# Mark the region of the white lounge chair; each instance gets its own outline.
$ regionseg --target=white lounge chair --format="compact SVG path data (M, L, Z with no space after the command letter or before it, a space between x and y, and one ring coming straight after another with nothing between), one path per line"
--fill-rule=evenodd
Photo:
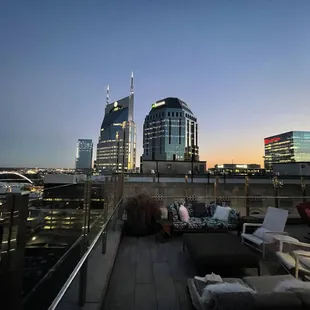
M276 241L273 237L273 235L288 235L284 231L286 223L288 216L288 211L280 208L268 207L264 220L262 224L250 223L243 223L243 230L241 235L242 239L242 243L252 247L262 253L263 258L265 258L265 246ZM258 227L253 233L247 233L247 227Z
M284 240L280 242L279 252L277 250L276 254L280 264L290 273L294 274L295 278L299 278L299 271L306 275L310 275L310 244L297 241ZM290 245L290 252L283 252L283 244L286 243Z

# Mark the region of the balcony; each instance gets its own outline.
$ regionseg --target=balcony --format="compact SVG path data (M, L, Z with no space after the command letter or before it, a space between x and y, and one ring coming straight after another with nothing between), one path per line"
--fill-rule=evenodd
M158 241L154 235L138 238L123 235L123 199L120 195L122 191L128 196L145 191L146 185L139 183L139 189L133 189L133 181L127 187L117 180L94 187L105 188L103 195L104 199L97 194L96 199L90 192L89 184L84 184L84 192L79 188L80 197L76 197L72 203L75 209L61 207L61 210L48 209L53 202L50 188L46 206L40 206L40 202L31 205L44 212L45 221L38 233L32 230L26 245L26 252L38 252L31 262L32 267L43 266L33 282L28 282L27 293L23 293L20 303L25 310L64 309L106 309L110 310L131 309L192 309L185 280L196 275L195 267L189 253L182 250L182 235L175 234L164 243ZM163 188L161 183L148 184L146 189L154 188L153 195L167 205L172 201L182 197L185 185L188 196L196 194L196 198L201 201L220 200L227 200L245 215L262 216L266 206L271 205L290 209L291 215L286 230L290 235L302 241L309 231L309 227L301 222L291 206L309 198L300 186L300 193L295 183L290 192L286 191L286 196L280 191L284 188L278 188L274 195L275 185L270 179L264 190L266 195L252 191L250 196L245 195L249 189L245 187L245 194L236 191L233 186L226 186L223 190L230 190L232 194L222 191L225 183L217 183L207 190L207 195L200 195L203 191L195 184L166 185L163 193L176 194L167 196L158 193ZM261 260L262 275L284 273L273 259ZM256 275L256 269L243 269L239 275ZM12 239L18 238L18 229L13 229ZM19 294L20 290L11 295L11 300ZM14 215L22 209L13 207ZM19 199L20 206L25 205L25 201ZM252 210L259 210L261 215L256 215ZM6 256L2 256L1 264L5 261ZM18 248L16 241L11 246ZM7 309L22 309L15 306ZM71 197L66 197L66 203L70 201ZM50 241L43 241L44 237L48 237ZM40 242L35 245L39 238L32 238L40 236ZM248 186L256 187L254 182ZM7 254L6 247L1 250ZM10 238L6 233L4 239ZM18 286L16 280L12 285ZM101 201L102 209L98 209ZM237 184L240 192L240 183ZM29 246L29 241L33 246Z

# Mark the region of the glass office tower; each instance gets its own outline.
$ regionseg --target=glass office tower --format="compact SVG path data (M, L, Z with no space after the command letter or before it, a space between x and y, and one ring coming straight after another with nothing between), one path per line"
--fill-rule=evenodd
M84 170L88 169L88 170L92 169L92 165L93 147L93 143L91 139L79 139L78 142L77 146L76 163L76 169L79 170Z
M151 110L147 116L146 116L143 128L143 146L144 150L142 160L190 160L199 161L198 132L198 126L196 118L186 103L177 98L173 98L169 97L156 102L152 106Z
M265 169L269 170L272 169L272 165L275 163L303 162L310 162L310 132L306 131L291 131L285 133L274 136L268 137L264 139L265 151Z

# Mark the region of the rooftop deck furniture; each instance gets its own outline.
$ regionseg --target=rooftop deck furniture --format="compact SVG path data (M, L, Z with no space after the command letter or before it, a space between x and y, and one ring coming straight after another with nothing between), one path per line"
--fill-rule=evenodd
M298 212L300 216L306 225L307 224L310 228L310 202L303 202L296 206ZM310 237L308 236L307 236L303 238L310 240ZM310 234L309 232L308 235Z
M266 244L269 244L275 242L272 235L286 234L284 230L288 216L288 211L283 209L268 207L266 215L262 224L254 223L243 223L243 228L241 236L242 238L242 243L243 243L257 250L262 252L263 259L265 256ZM247 233L247 228L252 228L257 226L257 229L252 233Z
M295 278L299 278L299 276L310 275L310 244L292 240L284 240L280 242L280 249L276 253L279 263L290 273L294 274ZM290 245L289 252L283 252L283 244L286 243Z
M201 233L197 234L187 234L183 235L183 244L188 250L193 260L198 273L203 276L209 272L217 272L223 273L231 271L232 269L251 268L257 268L258 274L260 273L259 257L253 253L247 247L240 243L239 238L231 234L219 233Z
M215 301L211 299L210 301L206 302L203 300L202 296L206 283L195 279L188 279L188 287L193 306L198 310L222 310L231 309L262 310L266 309L273 310L296 310L309 309L310 303L309 292L306 290L295 292L274 292L277 285L286 280L295 280L291 275L276 275L274 276L255 276L245 277L241 279L237 278L224 278L223 281L227 283L239 283L243 286L252 288L256 293L252 294L252 299L248 300L248 304L246 306L244 299L245 296L243 292L230 293L226 292L216 293L222 296L220 299L223 303L222 307L217 307ZM224 304L228 305L226 308Z
M172 221L173 225L173 232L206 232L223 231L221 232L230 231L237 231L239 234L241 230L241 219L239 214L235 209L231 209L229 216L228 221L223 221L212 218L216 209L216 205L195 202L189 203L184 203L184 205L187 209L190 217L189 222L184 222L180 219L179 214L179 206L183 203L176 201L168 207L169 217Z

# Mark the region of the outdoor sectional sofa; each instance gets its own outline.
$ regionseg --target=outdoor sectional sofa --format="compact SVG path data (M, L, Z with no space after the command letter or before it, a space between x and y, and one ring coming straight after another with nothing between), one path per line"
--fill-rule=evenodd
M276 288L281 282L293 281L295 279L290 275L276 275L274 276L253 276L243 277L242 279L236 278L224 278L222 282L229 283L238 283L247 288L254 290L254 294L242 292L238 292L220 291L211 295L211 299L207 301L203 298L203 292L207 284L199 280L193 279L188 279L188 288L194 308L198 310L229 310L233 309L244 310L297 310L310 309L310 296L308 288L291 290L279 292Z
M212 218L217 206L215 203L211 203L208 205L204 203L194 202L188 202L184 201L176 201L168 207L169 217L172 221L173 231L186 232L212 232L233 230L238 232L240 235L241 227L241 220L239 212L231 208L228 221L223 221L217 220ZM180 220L179 213L179 209L180 205L184 205L187 209L190 217L189 222L184 222Z

